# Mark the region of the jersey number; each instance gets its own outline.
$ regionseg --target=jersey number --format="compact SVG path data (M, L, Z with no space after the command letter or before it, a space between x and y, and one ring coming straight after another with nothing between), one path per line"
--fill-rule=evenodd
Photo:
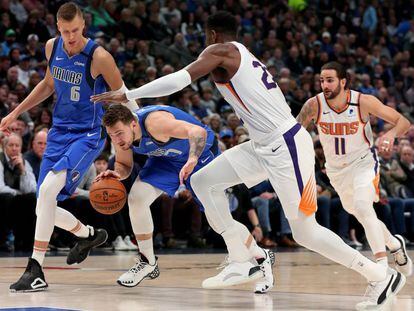
M345 149L345 138L341 138L335 137L335 151L336 155L344 155L346 154Z
M277 84L271 79L269 82L268 79L269 74L271 78L271 75L268 71L265 65L257 61L253 61L252 64L254 68L260 67L261 68L263 72L262 77L262 81L268 90L272 89L277 87Z
M70 94L71 101L76 101L76 102L80 100L80 86L74 86L72 87L71 88L71 96Z

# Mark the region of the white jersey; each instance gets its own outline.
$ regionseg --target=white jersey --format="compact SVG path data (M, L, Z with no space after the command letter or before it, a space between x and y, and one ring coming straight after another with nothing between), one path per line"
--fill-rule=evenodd
M240 66L234 76L228 82L224 83L214 82L224 98L233 108L238 116L249 131L249 135L253 141L259 141L277 129L284 123L289 120L294 119L291 114L290 109L281 90L273 80L271 75L267 70L266 66L261 63L256 57L251 54L245 46L237 42L230 42L238 48L241 56Z
M337 111L330 107L323 93L319 93L316 97L318 104L318 118L316 122L320 139L325 155L327 167L336 168L344 167L355 161L359 157L365 156L370 150L373 144L373 137L371 127L368 120L366 123L362 118L359 103L360 93L352 90L348 93L347 106L341 111Z

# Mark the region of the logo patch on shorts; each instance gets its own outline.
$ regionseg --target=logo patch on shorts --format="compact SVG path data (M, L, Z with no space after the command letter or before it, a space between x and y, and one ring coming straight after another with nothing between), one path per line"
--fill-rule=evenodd
M80 172L78 171L73 171L71 177L72 182L76 182L80 177Z

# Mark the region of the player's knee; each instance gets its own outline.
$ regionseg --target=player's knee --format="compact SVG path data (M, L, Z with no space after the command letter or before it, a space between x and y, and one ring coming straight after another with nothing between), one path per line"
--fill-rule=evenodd
M372 202L365 200L356 200L354 204L354 211L353 215L361 222L365 221L366 219L373 218L371 217L377 218L373 206Z
M147 206L151 205L152 202L147 202L150 200L149 199L145 192L141 191L131 191L128 196L128 205L130 209L138 208L142 206Z

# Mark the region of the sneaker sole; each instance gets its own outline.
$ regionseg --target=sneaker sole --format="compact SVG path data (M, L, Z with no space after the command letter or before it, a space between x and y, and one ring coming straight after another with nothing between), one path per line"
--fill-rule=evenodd
M406 254L407 258L407 262L406 264L402 266L395 262L395 267L397 271L403 274L407 277L411 276L412 274L412 268L413 264L411 259L408 255L407 251L406 250L406 246L405 239L400 235L395 235L395 237L399 240L402 245L403 252ZM404 267L407 266L408 268L408 273L404 273L398 269L401 267Z
M159 268L158 267L153 271L149 273L142 279L137 283L135 284L136 283L127 284L123 284L118 278L117 283L120 285L124 287L128 287L129 288L138 286L143 280L147 279L152 280L157 278L160 274Z
M43 288L32 289L24 290L20 290L10 289L8 290L12 293L29 293L33 292L44 291L48 289L48 287L41 287Z
M207 289L217 289L226 288L232 286L244 284L252 282L257 280L263 278L263 274L262 270L258 270L258 271L254 273L248 278L244 279L231 283L224 284L224 283L219 284L214 286L206 286L202 284L202 288Z

